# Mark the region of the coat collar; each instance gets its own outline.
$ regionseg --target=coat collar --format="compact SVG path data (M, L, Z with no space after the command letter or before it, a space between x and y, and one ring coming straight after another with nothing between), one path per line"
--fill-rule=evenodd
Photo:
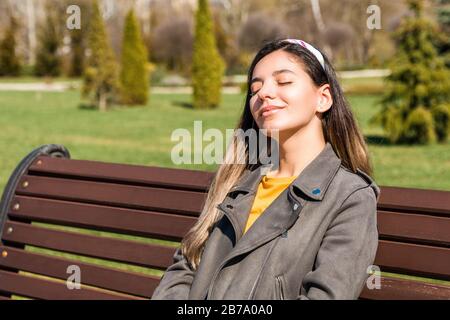
M324 149L307 165L296 179L292 183L290 187L291 189L298 189L310 198L317 200L322 200L331 182L339 168L341 163L341 161L333 149L331 143L326 142ZM256 192L258 185L262 178L270 169L270 165L262 165L252 170L247 169L239 183L230 189L230 192L239 191L243 191L252 193ZM297 192L293 192L293 196L297 196Z
M250 250L257 245L269 240L286 230L294 223L304 205L307 197L317 200L322 200L326 191L340 166L341 161L334 152L331 145L327 143L325 147L319 154L302 172L280 196L267 207L264 214L254 222L255 225L252 230L244 235L245 241L239 241L242 236L256 193L259 184L265 174L270 170L270 166L260 166L255 169L246 171L241 178L239 183L230 189L223 202L217 206L227 217L230 221L234 229L234 243L239 242L238 246L233 251L233 256L240 253ZM245 194L236 198L236 192ZM287 198L283 195L287 193Z

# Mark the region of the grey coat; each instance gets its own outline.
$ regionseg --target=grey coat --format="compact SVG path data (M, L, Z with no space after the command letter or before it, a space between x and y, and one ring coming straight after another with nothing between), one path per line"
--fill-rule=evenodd
M237 185L232 188L222 203L218 205L222 215L210 233L198 269L194 272L178 248L175 253L174 262L166 271L151 299L352 299L358 298L369 275L366 270L374 261L378 244L377 215L377 205L380 189L370 177L360 170L354 173L342 166L331 145L327 143L325 148L271 204L243 236L243 231L265 166L246 171Z

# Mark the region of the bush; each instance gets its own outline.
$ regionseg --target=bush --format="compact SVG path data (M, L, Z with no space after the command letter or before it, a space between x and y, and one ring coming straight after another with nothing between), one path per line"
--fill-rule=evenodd
M434 36L436 32L432 24L423 17L423 0L408 0L409 5L414 14L405 18L396 34L396 39L399 47L396 56L392 62L392 72L388 79L388 84L382 102L382 110L375 117L380 120L391 142L407 141L409 143L426 143L434 141L436 137L440 141L445 141L448 134L449 119L447 111L438 106L450 103L450 73L442 58L438 56L436 49L433 45ZM435 131L430 132L431 128Z
M225 65L217 49L214 34L211 16L209 10L208 4L206 0L199 0L198 10L196 16L195 38L192 69L193 101L194 108L201 109L217 108L221 100L222 77L225 69Z
M387 109L387 111L384 115L383 123L388 135L388 138L391 143L395 143L399 142L403 134L403 121L401 113L398 108L391 107Z
M435 142L436 138L434 127L434 123L433 118L431 112L423 107L418 107L412 112L411 112L406 119L404 136L407 143L411 143L426 144L430 143Z
M84 79L82 91L83 96L89 98L92 105L96 107L101 111L106 111L108 105L115 100L119 84L118 77L117 67L114 54L109 44L108 39L97 1L94 1L90 24L88 34L88 44L89 53L84 73Z
M238 40L239 46L241 50L253 53L259 49L265 42L279 38L287 37L288 33L283 22L268 14L260 12L250 14L248 18L239 31Z
M435 129L438 141L443 142L447 141L447 138L450 133L450 104L443 104L437 106L432 109L432 113L435 125Z
M240 90L241 94L247 94L248 88L247 82L242 82L244 83L241 83L239 87L240 87Z
M61 21L58 15L55 13L51 3L48 0L45 5L45 20L39 30L39 45L37 49L36 57L35 74L38 76L48 76L55 77L60 75L62 65L61 58L58 52L62 41L62 33L59 25Z
M152 46L151 56L153 61L160 64L163 63L167 70L182 74L184 76L190 76L191 71L190 67L192 59L192 51L193 37L191 29L192 24L186 17L173 17L168 21L163 23L156 28L151 42Z
M16 54L16 34L19 27L17 22L13 16L11 16L10 21L10 25L6 30L3 38L0 43L0 76L20 76L21 65L19 60Z
M133 12L131 9L126 18L123 40L120 80L121 88L121 102L125 104L134 105L132 104L145 105L148 99L149 81L146 63L147 55L146 49L143 43L137 21Z

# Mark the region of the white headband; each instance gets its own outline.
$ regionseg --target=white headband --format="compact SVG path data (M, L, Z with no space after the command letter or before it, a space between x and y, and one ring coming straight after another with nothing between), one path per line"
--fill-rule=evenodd
M321 65L323 69L324 71L325 69L325 65L323 56L320 52L320 51L308 43L302 40L294 39L286 39L282 41L284 41L299 45L309 50L317 59Z

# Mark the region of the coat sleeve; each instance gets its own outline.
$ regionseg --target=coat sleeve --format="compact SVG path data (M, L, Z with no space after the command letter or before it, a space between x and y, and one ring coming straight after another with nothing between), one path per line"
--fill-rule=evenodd
M181 246L175 252L173 259L173 264L167 268L159 284L152 295L152 300L187 300L195 273L190 266L186 258L181 251Z
M338 213L326 231L314 263L313 270L307 273L303 279L298 299L357 299L363 289L369 275L368 268L374 262L378 244L377 213L377 198L372 188L369 186L353 192L342 204Z

